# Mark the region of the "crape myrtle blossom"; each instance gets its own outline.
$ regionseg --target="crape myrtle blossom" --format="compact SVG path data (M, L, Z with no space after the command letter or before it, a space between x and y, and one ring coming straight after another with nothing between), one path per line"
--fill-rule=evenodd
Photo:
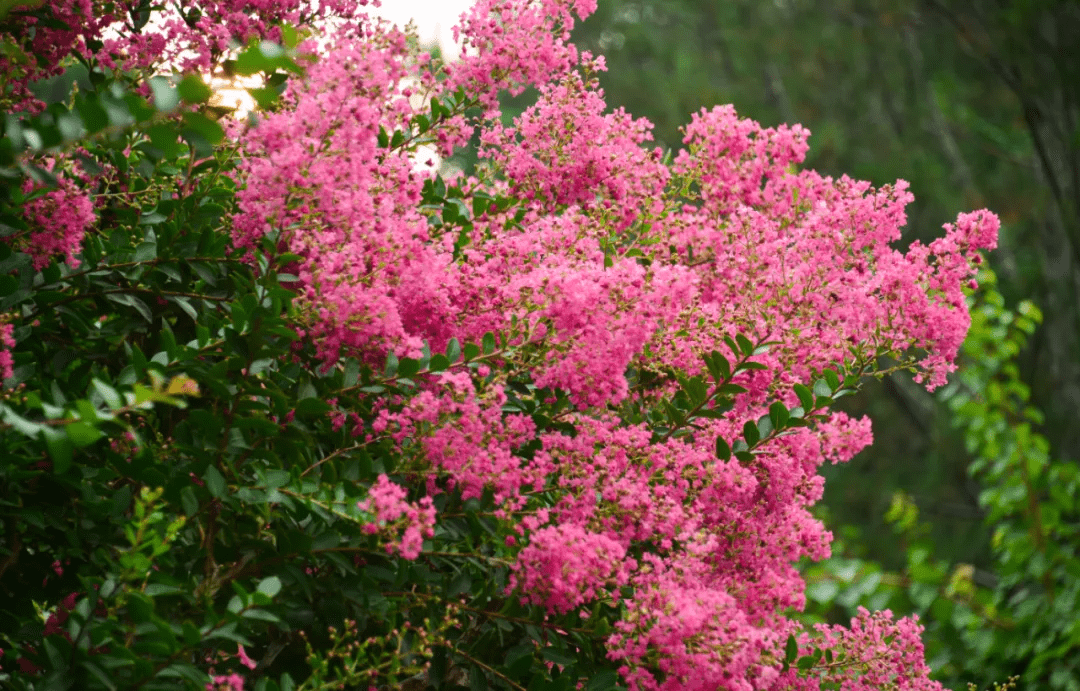
M389 553L397 552L407 559L414 559L419 555L423 538L432 536L435 519L435 511L430 497L424 497L418 502L407 502L405 489L389 480L386 475L380 475L376 484L371 487L368 498L358 503L358 509L374 514L375 520L365 525L370 534L381 533L401 534L400 538L393 538L386 546Z
M399 454L395 475L381 475L361 504L371 533L391 552L414 559L438 522L434 499L453 491L465 500L492 495L512 561L507 593L546 608L552 618L599 602L622 608L606 649L630 689L816 689L833 680L846 689L931 689L915 620L866 613L846 627L805 628L792 613L805 605L804 584L794 564L828 556L831 535L809 512L823 491L820 464L846 461L872 441L869 422L837 413L763 441L748 458L717 456L717 440L734 441L776 401L798 406L793 384L810 382L834 363L871 373L880 355L897 357L934 388L951 370L969 321L963 291L983 250L994 247L999 222L986 210L963 215L934 243L896 250L911 195L902 181L881 187L800 170L810 133L800 127L763 128L724 106L695 114L670 168L648 147L649 123L607 109L593 75L603 64L566 43L568 29L596 5L582 0L481 0L458 28L467 53L461 62L445 68L413 50L403 33L363 16L326 36L326 54L288 87L282 106L239 135L238 206L232 229L235 247L251 250L269 236L294 256L303 336L315 345L327 368L350 356L379 369L390 354L405 359L494 336L484 360L416 374L411 392L382 395L375 420L349 427L367 443L386 443ZM710 404L682 430L657 422L685 376L712 380L701 356L713 353L756 366L731 373L728 406ZM409 158L413 148L432 139L447 153L477 134L482 159L474 174L444 180ZM783 668L785 642L793 634L803 649L830 648L850 663L805 674ZM499 119L497 95L535 85L538 100L510 124ZM727 344L737 334L772 346L749 357ZM420 94L452 105L434 124ZM455 218L440 203L461 203Z
M15 346L16 342L14 338L14 328L13 324L7 323L0 323L0 380L12 377L14 373L14 361L11 351Z
M920 639L921 629L917 616L895 620L889 610L871 613L861 606L848 627L819 624L813 627L820 638L813 638L807 633L800 634L800 650L805 653L813 645L851 652L851 657L826 666L821 678L800 678L793 670L774 676L771 684L759 688L797 691L817 691L822 683L828 683L845 691L877 691L883 688L901 688L922 691L940 690L941 685L928 679L929 671L925 663L924 647Z
M433 242L426 218L418 212L422 179L404 149L390 152L378 148L379 128L392 129L409 119L412 106L401 84L408 74L406 35L387 29L371 37L345 37L335 45L334 59L313 64L305 83L285 94L286 111L268 114L245 140L244 187L237 196L241 212L236 219L233 238L238 248L254 247L266 231L280 229L280 246L303 258L298 267L302 302L311 305L310 334L329 363L343 352L363 357L382 356L388 348L416 355L426 338L444 343L448 337L452 272L444 248Z
M500 90L506 90L513 95L518 95L531 85L540 86L558 79L576 66L579 57L577 49L567 42L576 18L582 18L596 10L596 0L516 0L510 3L503 0L478 0L453 29L454 39L462 44L463 58L448 68L448 92L461 87L476 95L482 105L495 109Z
M54 174L58 185L50 189L27 180L24 184L22 191L29 199L23 206L23 215L30 229L24 234L12 236L4 240L12 243L30 255L35 269L43 269L57 255L63 257L70 267L77 267L79 262L75 255L81 250L84 235L96 219L92 199L70 179L58 171ZM47 163L51 169L53 161Z

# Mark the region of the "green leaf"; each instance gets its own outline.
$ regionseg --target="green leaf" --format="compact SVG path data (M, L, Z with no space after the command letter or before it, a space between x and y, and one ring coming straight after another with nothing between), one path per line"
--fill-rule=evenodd
M435 353L431 359L428 368L431 372L440 372L446 370L451 364L449 359L444 355L440 353Z
M271 598L275 597L282 590L282 584L280 579L276 576L271 576L262 580L258 585L256 590Z
M737 359L740 355L741 350L736 341L729 336L723 336L724 343L728 346L731 352Z
M265 109L271 108L276 102L280 95L279 89L273 87L248 87L247 91L260 108Z
M577 658L564 652L549 647L541 649L541 657L545 660L552 663L566 667L577 663Z
M181 505L186 515L190 517L196 515L199 509L199 504L194 487L190 485L186 485L181 491Z
M258 44L258 51L268 60L276 60L285 56L286 54L284 47L272 41L264 40Z
M160 678L180 678L185 679L198 688L206 683L206 674L190 663L174 662L163 669L156 676Z
M298 45L302 38L300 32L294 27L288 24L283 24L281 27L281 33L284 44L286 48L294 48Z
M446 349L446 356L451 363L457 362L461 354L461 347L459 341L455 338L451 338L448 343Z
M343 386L347 388L355 386L359 380L360 366L359 361L354 358L350 358L345 362L343 374Z
M515 675L521 674L530 668L534 649L533 645L523 642L510 649L507 653L504 664L508 671Z
M204 474L203 479L205 480L207 488L211 495L217 498L223 497L226 493L227 485L224 477L218 469L214 466L210 464Z
M774 341L772 342L766 342L762 343L755 347L752 353L754 356L763 354L769 352L772 346L781 343L778 341Z
M720 352L713 350L710 354L703 356L712 377L718 382L730 379L731 375L731 366L727 359Z
M586 684L586 691L609 691L616 688L618 679L617 672L613 670L601 670L593 675Z
M114 691L117 689L111 678L105 671L95 664L89 661L80 661L81 666L88 670L102 685L105 688Z
M696 405L706 400L709 394L708 388L701 377L693 377L683 382L683 388L692 403Z
M177 86L177 91L182 99L186 102L191 104L204 103L209 100L212 94L212 90L204 82L199 74L195 73L191 73L183 78Z
M109 118L107 112L96 98L77 98L75 106L88 132L92 134L100 131L109 126Z
M154 225L159 224L167 220L169 217L155 211L150 211L140 215L139 222L140 225Z
M410 378L416 375L421 369L421 365L419 361L411 358L402 358L399 363L397 370L397 377Z
M280 618L268 611L259 609L248 609L242 614L242 618L269 622L272 623L280 623Z
M774 428L772 421L769 415L764 415L757 421L756 425L760 438L764 439L770 435Z
M124 404L119 394L115 389L99 379L94 379L91 384L95 390L102 398L106 405L113 409L121 408Z
M189 113L183 114L183 120L186 127L185 134L190 138L191 134L193 133L204 139L210 146L214 146L220 143L224 137L224 131L220 124L204 115L197 113Z
M160 112L170 112L176 109L179 104L179 95L177 91L169 82L168 78L157 76L159 77L153 77L149 80L153 95L153 100L155 108Z
M38 434L45 427L39 423L33 422L24 418L2 404L0 404L0 415L2 415L3 422L25 435L32 438L36 438Z
M145 302L130 293L111 293L106 295L107 299L116 303L134 308L147 322L153 322L153 316L152 312Z
M44 426L42 429L53 464L53 471L57 474L64 474L71 466L73 461L74 445L67 435L61 431Z
M104 436L102 432L92 425L80 420L65 425L64 430L74 445L79 448L85 447L95 442Z
M794 387L794 391L800 402L805 412L813 409L814 399L813 394L809 388L802 384L796 384Z
M682 425L685 420L684 415L669 401L665 399L662 404L670 422L672 425L677 427Z
M169 296L167 299L177 305L194 321L198 321L198 314L187 298L182 296Z
M731 458L731 449L727 442L723 438L718 436L716 440L716 454L719 459L727 461Z
M133 259L136 262L144 262L156 259L157 255L157 246L156 242L142 242L136 249Z
M832 390L827 381L824 378L814 381L813 391L816 396L821 397L826 397L831 396Z
M840 386L840 379L836 372L830 369L827 369L822 372L824 378L830 387L830 393L837 390Z
M399 367L399 359L392 351L387 354L386 364L384 370L384 377L395 377Z
M752 355L754 351L754 347L748 338L741 334L736 334L735 339L743 355L748 357Z
M760 439L758 427L753 421L747 421L743 427L743 436L750 448L757 444Z
M487 680L483 671L480 667L474 665L469 668L469 685L470 691L488 691L489 687Z
M492 332L488 332L483 335L482 339L483 353L487 355L494 353L496 348L496 340L495 336Z
M472 580L469 574L463 571L454 578L447 591L447 596L453 597L471 592L472 584Z
M799 650L797 641L794 635L789 635L789 636L786 642L785 651L785 661L789 663L793 662L797 659Z
M331 408L330 404L320 398L308 397L298 401L295 407L297 416L308 418L320 416L328 412Z
M288 470L278 469L267 471L264 477L264 486L271 489L278 488L286 485L291 479L291 475Z
M813 601L824 604L833 602L839 592L840 587L834 580L828 579L824 579L809 585L806 589L806 595Z
M786 406L781 402L777 401L770 406L769 413L773 426L776 430L781 430L785 427L789 417L789 412Z

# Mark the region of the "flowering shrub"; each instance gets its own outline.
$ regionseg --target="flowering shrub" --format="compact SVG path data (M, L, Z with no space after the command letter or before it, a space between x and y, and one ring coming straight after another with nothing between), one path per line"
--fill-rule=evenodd
M932 689L915 620L862 612L847 627L803 625L804 585L794 563L828 556L830 534L808 511L822 494L821 462L844 462L871 441L869 422L829 412L832 401L856 390L862 377L912 369L932 388L946 380L969 322L963 290L996 237L997 219L987 211L964 215L931 245L894 250L911 196L902 182L884 188L799 170L809 133L799 127L763 128L724 106L694 115L673 161L646 147L650 126L623 112L607 113L594 77L604 62L567 44L569 28L596 5L586 0L480 0L460 24L464 59L445 66L352 3L185 2L172 9L144 3L80 3L87 32L111 26L123 45L79 35L45 68L80 85L47 104L28 82L4 95L28 111L6 122L0 280L6 380L0 411L0 508L9 536L0 551L0 675L13 688L397 688L396 684L543 689ZM208 89L196 73L154 77L147 84L118 68L201 70L224 60L234 72L265 74L255 118L223 127L205 114ZM473 174L441 175L423 151L449 154L479 135L480 164ZM510 124L498 113L498 93L536 86L538 101ZM27 47L29 20L66 24L60 8L31 10L5 35L8 46ZM56 579L41 578L56 559L67 565ZM85 175L52 173L59 159Z

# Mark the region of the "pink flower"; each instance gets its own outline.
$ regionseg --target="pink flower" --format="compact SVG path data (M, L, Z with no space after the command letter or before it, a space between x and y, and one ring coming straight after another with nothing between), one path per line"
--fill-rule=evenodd
M56 255L64 256L69 264L74 267L79 264L74 255L80 252L84 234L95 220L93 203L87 195L78 189L75 183L61 174L57 174L58 187L32 199L23 205L23 214L30 228L30 235L18 247L32 256L34 268L40 269L47 265L51 258ZM23 188L24 195L34 191L34 184L27 180Z
M14 360L11 351L16 345L14 338L14 326L9 323L0 323L0 380L9 378L14 375Z
M242 645L238 645L237 657L241 664L250 669L255 669L257 663L247 655L243 646Z
M206 691L243 691L244 683L244 679L239 674L233 673L228 675L212 675L212 682L206 685Z
M368 498L358 503L358 509L375 515L375 520L366 524L365 529L369 534L384 533L392 537L386 545L387 552L396 552L406 559L415 559L420 553L424 537L432 537L434 533L435 511L431 498L424 497L417 502L407 502L405 489L389 480L386 475L380 475L377 481L369 490Z

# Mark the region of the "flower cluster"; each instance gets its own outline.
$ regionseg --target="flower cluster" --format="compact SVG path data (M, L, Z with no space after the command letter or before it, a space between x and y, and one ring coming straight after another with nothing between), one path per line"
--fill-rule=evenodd
M448 92L461 87L479 98L480 103L490 108L495 108L500 90L507 90L512 94L520 94L529 85L543 85L572 69L578 62L578 51L567 40L577 17L581 18L595 11L597 0L477 0L454 29L454 38L461 41L465 56L450 68L447 82Z
M271 229L283 229L278 241L283 249L302 257L295 271L302 281L301 299L310 315L309 333L329 362L343 354L382 357L388 349L416 353L424 337L445 342L448 305L445 297L446 261L432 244L427 221L417 210L422 182L406 151L380 151L378 144L380 126L392 131L413 111L405 87L407 47L404 33L384 29L373 38L343 37L336 45L335 58L311 66L306 83L285 96L294 108L267 116L256 130L244 136L246 158L242 167L244 186L238 197L240 212L235 219L234 242L240 248L254 247Z
M607 108L592 74L602 63L566 44L566 32L593 3L561 0L481 0L459 28L467 56L446 70L409 52L402 34L367 20L362 31L341 31L303 83L289 88L285 107L243 134L234 243L250 249L271 233L283 249L297 256L306 331L330 367L342 355L379 365L388 353L407 358L495 335L489 364L452 363L447 371L417 377L415 393L381 402L377 419L353 432L393 443L405 475L422 470L422 503L409 503L405 488L381 476L360 508L407 528L388 548L415 558L421 533L437 520L430 497L449 491L470 500L490 489L515 554L508 590L558 616L597 602L619 602L626 611L606 645L630 689L817 688L822 679L780 672L784 641L801 626L782 612L805 605L797 561L827 557L831 535L809 512L822 493L821 463L846 461L872 440L868 421L819 411L816 423L765 439L752 454L717 458L719 441L737 439L778 400L788 409L801 403L792 388L838 362L855 373L871 371L879 355L896 356L937 387L951 368L969 321L962 294L982 250L994 247L998 220L987 211L962 216L940 241L896 251L910 195L904 182L882 187L800 171L809 133L801 127L763 128L726 106L696 114L686 129L685 146L669 168L648 148L650 124ZM813 642L860 659L859 684L888 678L907 690L933 687L918 664L917 624L876 614L845 629L818 629ZM458 175L440 200L429 197L442 177L409 159L410 148L423 141L459 141L470 126L479 133L481 163L473 176ZM686 413L693 425L665 420L664 410L689 376L728 392ZM538 101L509 125L498 118L496 94L535 84ZM441 140L422 113L424 97L454 104L441 121L453 134ZM716 381L702 357L713 353L747 365ZM558 427L532 411L562 399ZM740 352L735 335L771 345L769 352ZM455 204L455 212L423 210L425 204ZM879 638L882 627L903 632L901 638Z
M400 538L393 538L387 545L387 552L398 553L408 559L414 559L419 555L424 537L432 537L435 520L435 511L430 497L424 497L418 502L407 502L405 489L389 480L386 475L380 475L378 481L371 487L368 497L357 504L360 510L374 515L375 520L366 526L368 533L400 534Z
M928 680L929 670L924 661L924 648L920 638L922 630L917 617L894 620L892 612L888 610L872 613L861 607L849 627L819 624L814 627L821 637L813 640L807 633L801 636L800 653L813 656L813 648L834 650L838 652L832 659L820 658L814 667L815 677L809 678L801 677L792 670L780 675L775 675L771 684L762 688L790 691L817 690L824 684L852 691L874 691L884 688L900 688L915 691L933 691L941 688L940 684Z
M92 199L72 181L61 175L57 175L58 186L52 188L36 187L29 180L24 184L23 193L31 196L23 206L23 214L30 228L28 236L13 236L20 249L31 255L35 269L42 269L57 255L64 257L70 266L77 267L79 263L75 256L81 249L84 235L96 219Z
M14 337L14 325L10 323L0 323L0 380L10 378L14 372L14 362L11 350L15 347L16 343Z

